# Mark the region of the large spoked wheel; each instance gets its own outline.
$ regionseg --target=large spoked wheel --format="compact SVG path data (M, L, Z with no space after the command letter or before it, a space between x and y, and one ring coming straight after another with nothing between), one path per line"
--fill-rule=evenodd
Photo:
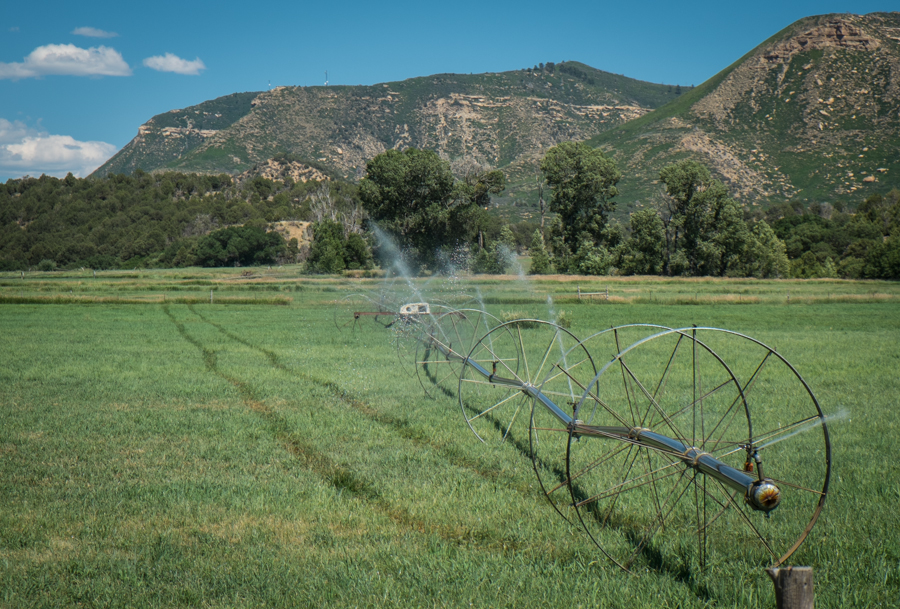
M430 322L424 326L418 340L416 356L416 374L427 396L435 398L442 396L455 397L465 357L472 349L479 338L501 323L496 317L484 311L476 309L455 309L440 306L432 308Z
M434 332L440 317L451 309L447 306L430 302L424 302L422 295L417 293L417 301L413 303L406 303L398 306L398 312L391 326L392 340L395 346L400 364L404 372L410 376L417 376L419 346L424 337L430 332Z
M490 445L511 445L522 454L530 457L542 491L557 511L570 520L570 501L565 483L566 429L564 419L570 418L584 387L595 375L596 369L588 351L578 348L578 339L569 331L553 323L537 320L518 320L501 325L480 339L472 350L460 376L459 389L459 402L468 426L481 441ZM540 386L544 395L558 410L557 414L546 408L533 408L533 393L522 388Z
M553 363L544 365L538 372L543 371L543 378L538 373L536 385L544 395L561 408L565 408L565 413L574 419L574 410L588 386L592 383L597 372L597 361L591 354L605 361L639 338L659 331L659 326L629 325L606 330L592 336L590 341L577 342L574 346L552 349L549 358ZM534 400L531 409L530 444L534 468L542 491L558 513L568 520L577 522L577 517L574 513L568 476L566 472L566 459L570 431L568 425L557 416L540 400ZM568 345L568 340L561 342Z
M400 367L407 375L412 376L416 375L417 348L423 329L430 325L430 316L406 316L398 314L390 328L392 341L396 350Z
M541 399L526 398L529 408L529 452L541 491L558 513L569 521L574 521L566 471L566 459L568 432L566 423L572 416L582 393L598 371L595 362L588 351L571 332L553 324L547 324L533 338L524 332L517 332L521 350L526 354L522 360L528 365L526 374L542 396L559 408L561 412L555 412Z
M623 349L601 369L582 396L576 410L576 425L568 435L566 472L573 506L590 537L612 561L627 570L669 561L677 567L703 566L721 559L734 560L736 555L755 564L781 565L803 543L818 518L827 495L831 464L830 445L824 414L809 387L787 360L762 342L736 333L712 328L663 330ZM750 508L743 493L692 467L682 454L645 445L632 436L596 430L600 428L647 430L678 440L756 478L770 479L781 490L780 504L768 514Z

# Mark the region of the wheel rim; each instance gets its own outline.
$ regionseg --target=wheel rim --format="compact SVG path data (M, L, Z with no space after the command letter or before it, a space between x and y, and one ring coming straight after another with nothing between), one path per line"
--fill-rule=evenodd
M799 547L817 520L826 496L830 474L830 444L824 415L812 392L794 368L772 348L738 333L709 328L691 328L662 331L622 350L602 368L583 395L575 417L593 425L627 425L652 429L710 454L731 466L742 470L752 449L760 453L766 477L773 479L782 491L782 504L767 518L745 505L741 494L687 466L678 455L628 442L569 434L567 449L567 474L571 499L582 525L599 548L620 567L630 570L637 563L665 559L707 564L709 558L732 555L736 547L752 561L780 565Z
M577 404L584 389L597 372L595 362L590 353L571 332L556 326L551 340L536 341L540 356L549 355L549 362L538 361L537 369L530 369L531 382L542 392L569 415ZM541 491L553 508L570 523L574 518L566 473L566 456L568 436L567 426L539 402L533 398L530 402L529 447L531 460ZM549 346L557 353L550 354ZM548 344L540 350L543 341Z
M460 376L459 401L468 426L479 439L488 444L509 445L530 458L542 492L557 512L569 521L572 517L567 506L571 505L565 485L565 461L567 434L563 423L546 409L534 408L532 397L519 389L486 379L471 366L464 366ZM587 350L578 347L579 339L568 330L550 322L529 319L507 322L479 340L470 353L470 359L491 372L497 361L497 376L535 387L540 386L544 394L562 409L571 410L578 402L582 389L597 372L593 360ZM565 364L560 366L559 361L569 354Z
M455 398L463 365L462 360L447 357L444 352L449 349L463 357L471 351L479 338L500 324L499 320L490 314L478 309L453 309L442 306L432 312L430 323L425 326L420 334L416 350L416 374L423 389L428 397L437 398L443 396Z
M532 416L531 433L533 455L541 458L533 460L536 474L543 492L558 513L568 520L578 522L571 495L572 491L566 471L570 430L535 399L532 404ZM597 375L596 359L590 354L608 356L620 352L620 333L632 336L636 330L646 334L648 326L640 324L615 327L600 332L566 350L550 368L545 377L537 384L542 392L556 402L556 396L546 393L551 382L559 383L564 380L579 392L576 397L565 400L575 405L581 402L582 395ZM552 453L537 451L534 445L541 441L541 435L546 446L555 448ZM651 326L652 330L659 330L659 326ZM585 366L585 359L589 360L589 365ZM580 492L576 486L575 493Z

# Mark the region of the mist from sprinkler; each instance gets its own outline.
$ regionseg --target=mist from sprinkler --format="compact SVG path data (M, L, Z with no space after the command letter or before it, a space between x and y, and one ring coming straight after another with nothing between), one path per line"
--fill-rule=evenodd
M832 415L825 415L821 417L817 417L813 420L805 424L800 426L786 435L780 436L761 445L756 447L756 450L761 450L797 435L816 428L827 422L850 419L850 410L845 408Z

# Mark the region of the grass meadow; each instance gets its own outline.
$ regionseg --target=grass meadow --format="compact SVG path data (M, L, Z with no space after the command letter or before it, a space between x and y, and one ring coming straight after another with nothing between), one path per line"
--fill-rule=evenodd
M269 607L321 606L502 607L775 607L772 584L759 564L736 544L730 556L719 556L701 570L664 555L629 574L607 561L582 531L559 517L541 495L528 457L510 447L485 447L468 430L454 398L426 396L412 370L400 365L390 331L368 319L339 331L342 298L348 293L378 294L389 282L379 279L301 277L289 267L274 269L0 274L0 603L3 607L114 606ZM897 607L900 596L900 425L900 285L883 282L545 278L528 283L512 277L415 280L416 288L450 301L478 294L489 312L547 318L547 296L571 321L571 331L581 337L614 325L645 322L677 327L695 324L734 329L777 347L809 383L826 413L848 413L830 425L833 465L830 494L819 522L790 563L814 567L817 607ZM604 296L577 298L578 289ZM401 293L407 286L396 281L388 288Z

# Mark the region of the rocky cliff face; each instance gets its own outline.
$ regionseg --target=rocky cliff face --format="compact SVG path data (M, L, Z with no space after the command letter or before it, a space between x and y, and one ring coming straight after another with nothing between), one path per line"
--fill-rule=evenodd
M510 171L534 173L537 161L548 148L564 140L588 138L641 115L675 97L671 87L646 83L598 71L582 64L567 62L564 69L534 70L478 75L440 75L372 86L342 87L280 87L264 92L232 96L156 116L140 128L137 137L96 173L163 170L238 173L282 152L315 164L335 175L352 179L362 175L367 161L387 149L413 147L433 149L449 161L464 158Z
M614 131L596 141L610 149L627 168L639 174L643 183L652 184L662 166L686 155L709 164L740 198L749 203L775 199L853 200L900 184L900 13L882 13L862 16L842 14L813 17L799 21L748 54L743 59L671 105L647 116L641 128L630 131L626 138ZM650 187L632 197L645 205L654 195Z
M650 204L660 191L656 181L661 167L688 156L708 164L741 200L751 205L786 199L850 201L900 184L900 13L876 13L862 16L845 14L808 17L783 30L705 83L677 97L670 87L639 82L569 61L550 70L531 70L479 75L438 75L372 86L340 87L279 87L266 92L236 94L154 117L139 129L137 137L95 173L165 170L240 173L282 152L316 165L332 175L352 179L362 176L366 161L389 148L431 148L450 161L465 158L504 170L510 183L509 195L523 206L533 205L536 167L548 148L564 140L588 140L616 157L625 176L620 186L621 211Z
M272 159L267 160L251 168L237 176L237 181L242 182L253 178L260 177L271 180L284 182L289 179L295 183L311 181L322 181L330 179L326 174L317 168L295 161L284 161Z

